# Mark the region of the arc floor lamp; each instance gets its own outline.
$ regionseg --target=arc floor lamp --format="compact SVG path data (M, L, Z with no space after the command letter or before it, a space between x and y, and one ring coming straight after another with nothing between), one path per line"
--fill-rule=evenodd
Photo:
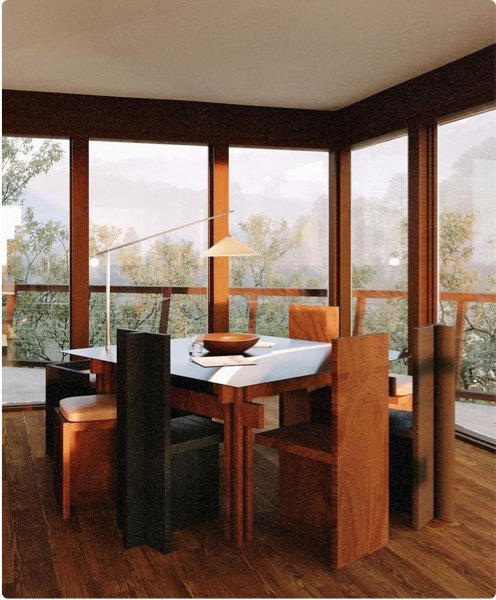
M117 250L164 235L171 233L190 226L228 215L235 210L229 210L229 211L188 223L163 231L126 243L96 253L89 263L93 266L99 265L98 256L106 255L106 336L105 351L110 352L110 299L111 295L110 288L110 253ZM248 256L258 255L259 254L229 234L200 255L202 257L225 257Z

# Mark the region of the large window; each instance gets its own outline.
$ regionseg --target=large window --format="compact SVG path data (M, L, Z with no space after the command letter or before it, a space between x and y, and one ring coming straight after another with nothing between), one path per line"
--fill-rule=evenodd
M328 192L329 154L325 152L231 148L229 159L230 183L230 207L235 211L230 217L231 232L260 254L256 258L230 258L230 286L239 292L230 296L230 331L256 330L259 334L285 336L288 330L288 304L302 302L327 304L328 272Z
M90 146L90 253L92 257L101 250L152 235L208 216L208 147L177 145L93 141ZM152 331L166 330L176 337L180 337L189 332L205 332L207 328L206 261L198 255L207 248L207 222L180 230L174 233L121 249L111 253L111 340L114 344L116 328L138 329ZM90 346L103 345L105 338L105 299L104 290L106 270L105 259L98 266L90 269L91 303L90 308ZM168 287L175 288L171 296Z
M2 275L2 292L3 390L3 403L25 402L32 403L44 402L44 370L29 367L44 366L45 361L62 360L61 349L69 346L69 317L68 294L69 286L69 142L64 140L4 137L2 141L2 218L3 222Z
M407 348L407 298L408 182L407 175L408 163L407 136L400 137L352 151L352 279L354 314L354 334L388 331L390 338L390 348L402 351Z
M6 218L14 217L15 235L5 242L7 251L3 267L3 302L4 334L7 339L7 355L9 359L40 361L60 359L59 349L66 347L69 333L68 320L68 287L61 292L61 287L69 285L69 234L68 230L69 212L69 146L67 141L20 138L3 138L3 171L2 204L6 211ZM7 304L15 305L15 311L7 313ZM15 302L9 302L9 296L14 296Z
M457 326L458 352L458 388L475 392L496 392L496 233L496 110L483 113L440 125L438 134L439 180L439 253L440 321Z

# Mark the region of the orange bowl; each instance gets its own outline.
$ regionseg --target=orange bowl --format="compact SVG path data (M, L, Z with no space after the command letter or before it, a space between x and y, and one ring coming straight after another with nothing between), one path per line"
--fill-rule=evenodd
M204 335L204 348L214 355L228 355L241 354L256 344L260 337L259 335L238 333L214 333Z

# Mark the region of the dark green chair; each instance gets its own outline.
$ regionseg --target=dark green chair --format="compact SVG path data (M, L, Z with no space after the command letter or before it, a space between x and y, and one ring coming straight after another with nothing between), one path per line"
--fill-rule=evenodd
M194 415L171 418L170 397L170 336L156 333L117 331L117 408L117 481L118 525L123 531L125 548L130 548L144 543L164 553L171 551L170 532L219 516L219 445L222 440L223 426L207 418Z

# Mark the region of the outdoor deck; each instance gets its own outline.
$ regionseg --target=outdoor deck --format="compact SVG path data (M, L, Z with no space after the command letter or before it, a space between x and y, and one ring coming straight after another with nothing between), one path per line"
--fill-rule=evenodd
M20 406L30 404L45 404L45 369L30 368L2 367L2 406ZM490 444L496 445L496 405L482 405L457 401L456 406L456 421L457 429L475 435Z

